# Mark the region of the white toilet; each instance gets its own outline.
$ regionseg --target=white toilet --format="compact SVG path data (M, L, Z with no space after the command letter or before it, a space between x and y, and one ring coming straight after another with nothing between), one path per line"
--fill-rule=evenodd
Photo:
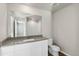
M53 44L53 39L49 39L48 44L49 44L49 48L48 49L50 54L52 54L54 56L59 56L59 54L60 48L58 46L54 45Z

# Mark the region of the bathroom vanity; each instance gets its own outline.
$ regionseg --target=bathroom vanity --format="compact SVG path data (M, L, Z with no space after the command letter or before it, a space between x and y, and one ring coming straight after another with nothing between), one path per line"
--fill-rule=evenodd
M2 42L1 51L1 56L48 56L48 39L43 37L37 36L31 36L30 38L28 37L14 38L9 38Z
M38 15L34 15L26 13L25 13L14 11L9 10L8 13L8 19L7 23L8 21L7 26L7 34L8 38L3 41L1 45L0 52L1 50L1 56L48 56L48 38L43 37L42 34L43 34L42 31L42 16Z

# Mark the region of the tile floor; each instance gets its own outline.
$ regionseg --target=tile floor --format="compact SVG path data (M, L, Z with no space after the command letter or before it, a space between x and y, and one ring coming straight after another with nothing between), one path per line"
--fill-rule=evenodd
M66 56L66 55L60 52L59 51L59 56ZM54 56L52 55L51 55L48 51L48 56Z

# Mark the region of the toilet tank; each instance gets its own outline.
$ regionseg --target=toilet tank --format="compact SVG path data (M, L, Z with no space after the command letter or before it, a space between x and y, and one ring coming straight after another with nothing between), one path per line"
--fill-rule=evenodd
M50 38L48 40L48 45L52 45L53 44L53 40L54 39Z

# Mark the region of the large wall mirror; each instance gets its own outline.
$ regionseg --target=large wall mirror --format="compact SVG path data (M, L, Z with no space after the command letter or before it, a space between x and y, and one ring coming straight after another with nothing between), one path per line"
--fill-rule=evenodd
M42 16L38 15L33 15L26 13L14 12L12 11L8 13L8 36L11 37L17 37L28 36L37 35L41 35L42 33L42 27L41 29L42 21Z

